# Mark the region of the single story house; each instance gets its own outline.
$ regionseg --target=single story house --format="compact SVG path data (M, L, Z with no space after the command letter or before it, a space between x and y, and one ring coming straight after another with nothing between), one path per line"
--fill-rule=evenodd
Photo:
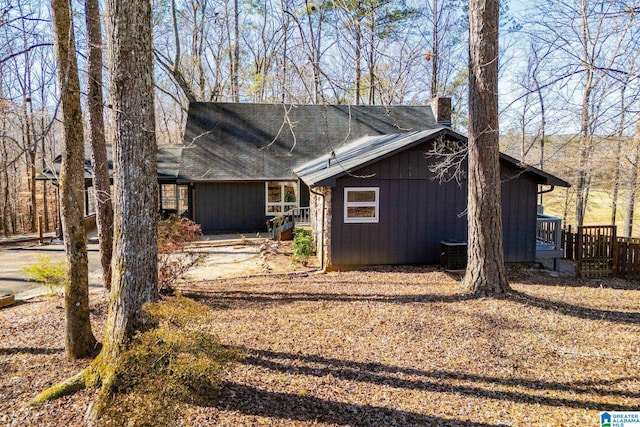
M266 231L270 220L282 215L289 215L310 225L323 268L329 269L378 264L439 264L442 241L463 242L467 240L467 187L465 178L441 182L435 178L433 167L440 159L428 155L436 142L445 140L466 144L466 137L451 130L449 98L435 98L429 105L417 106L321 105L256 104L192 102L190 106L182 145L158 147L158 176L160 187L160 211L186 216L200 224L205 233L257 232ZM559 250L547 228L544 237L538 232L537 197L539 191L559 186L568 187L569 183L501 153L502 199L505 262L532 262L541 255L542 242L549 255L557 258ZM52 168L44 172L45 179L56 179L61 159L57 158ZM91 185L91 164L87 161L85 173L87 186ZM91 200L86 201L90 212Z
M440 259L440 241L467 241L466 205L467 189L465 180L440 182L433 177L432 166L440 160L427 155L435 142L444 139L466 143L466 138L450 129L450 100L439 98L424 106L378 106L194 103L190 104L176 186L188 195L188 216L201 225L206 233L264 231L270 218L287 213L309 220L323 267L328 269L379 264L437 264ZM537 197L540 186L570 186L567 182L545 172L523 164L501 153L502 197L505 262L531 262L536 259Z

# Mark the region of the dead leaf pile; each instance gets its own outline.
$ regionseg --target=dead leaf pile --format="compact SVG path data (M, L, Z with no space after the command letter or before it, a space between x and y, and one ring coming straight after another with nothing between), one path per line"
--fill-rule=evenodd
M512 294L499 298L472 299L460 293L458 278L430 268L393 268L342 273L270 276L195 283L183 291L214 309L215 319L206 327L228 345L243 349L248 356L227 374L222 392L212 406L186 405L176 425L193 426L437 426L568 426L597 425L600 410L632 411L640 409L640 292L636 284L611 283L542 276L534 272L520 272ZM86 362L66 363L63 348L63 312L60 299L41 299L0 311L0 425L79 425L93 392L88 391L36 408L20 411L19 406L48 385L78 371ZM104 321L104 294L94 294L95 325Z

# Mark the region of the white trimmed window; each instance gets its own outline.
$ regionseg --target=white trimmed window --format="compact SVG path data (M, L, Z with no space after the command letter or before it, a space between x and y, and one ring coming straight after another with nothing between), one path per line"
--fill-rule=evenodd
M266 183L266 216L277 216L299 207L298 185L297 182L287 181L271 181Z
M344 192L344 223L375 223L379 222L379 187L345 187Z

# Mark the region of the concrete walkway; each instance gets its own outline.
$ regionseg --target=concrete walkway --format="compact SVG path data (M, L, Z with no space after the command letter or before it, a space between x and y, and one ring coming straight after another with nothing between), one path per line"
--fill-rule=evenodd
M248 236L238 234L204 235L201 240L188 245L188 250L204 254L202 261L187 273L186 280L204 280L247 275L260 273L263 268L260 262L260 246L265 236L259 238L255 234ZM50 244L42 244L32 241L32 236L23 236L9 239L0 239L0 294L14 293L17 300L24 300L48 293L49 289L29 280L22 268L39 263L39 257L47 257L53 263L66 260L63 243L54 239ZM89 287L103 287L102 272L99 256L99 248L95 236L90 235L88 246L89 268Z

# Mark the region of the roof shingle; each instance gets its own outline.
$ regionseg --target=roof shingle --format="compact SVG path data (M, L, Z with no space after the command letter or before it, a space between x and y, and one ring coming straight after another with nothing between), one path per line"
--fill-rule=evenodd
M282 180L297 179L293 172L295 167L339 149L344 145L362 137L430 129L437 127L431 108L427 106L367 106L208 103L195 102L190 104L184 139L181 167L179 174L181 179L193 181L227 181Z

